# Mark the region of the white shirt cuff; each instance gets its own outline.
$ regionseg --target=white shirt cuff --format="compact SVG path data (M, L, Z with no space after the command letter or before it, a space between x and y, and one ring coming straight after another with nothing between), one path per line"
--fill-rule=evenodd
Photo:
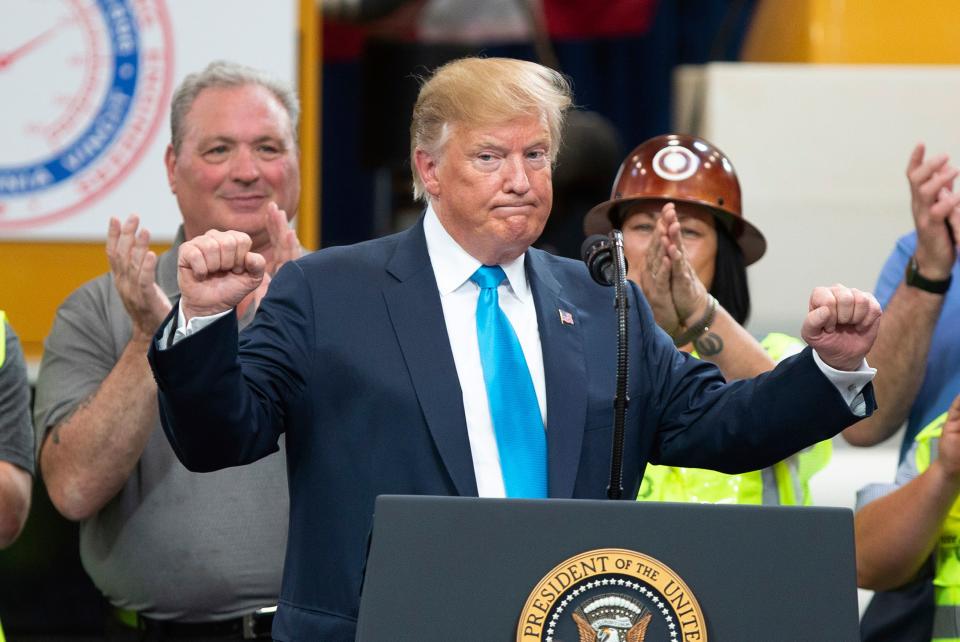
M868 365L864 358L858 369L853 371L842 371L835 369L827 364L821 359L816 350L812 350L814 361L823 373L838 390L854 415L861 417L866 416L866 403L862 393L863 388L873 379L877 371Z
M160 349L166 349L176 344L180 341L209 325L218 319L230 312L230 309L213 315L192 317L187 323L181 307L178 305L178 312L175 327L173 318L164 329L160 344ZM170 332L173 332L172 342L170 339Z

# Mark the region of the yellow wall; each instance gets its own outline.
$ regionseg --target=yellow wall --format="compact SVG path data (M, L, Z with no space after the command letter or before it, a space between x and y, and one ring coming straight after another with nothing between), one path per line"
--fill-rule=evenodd
M792 62L854 64L870 63L893 64L960 64L960 5L954 0L926 0L914 2L899 0L760 0L742 53L744 60L760 62Z

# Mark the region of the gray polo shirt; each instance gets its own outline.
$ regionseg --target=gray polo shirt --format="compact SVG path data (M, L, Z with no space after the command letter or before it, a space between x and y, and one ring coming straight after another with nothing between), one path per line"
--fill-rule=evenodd
M1 332L4 352L0 360L0 460L12 463L33 474L34 470L34 434L30 419L30 393L24 357L19 341L11 326L4 319L4 315L0 313Z
M136 611L152 618L203 621L232 618L265 605L275 604L279 594L286 541L289 504L283 442L279 451L251 465L207 473L191 473L179 463L161 428L158 413L155 428L138 463L122 490L98 513L80 524L80 557L89 576L115 606ZM94 394L120 357L132 334L132 325L109 273L79 287L59 308L51 333L47 338L37 384L34 416L39 445L49 428L64 420L82 401ZM183 240L182 227L172 248L158 259L157 282L171 299L178 296L176 268L177 248Z

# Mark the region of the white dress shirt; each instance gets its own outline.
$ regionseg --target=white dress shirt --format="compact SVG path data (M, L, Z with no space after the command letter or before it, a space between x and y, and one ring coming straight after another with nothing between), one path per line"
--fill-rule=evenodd
M505 497L505 490L479 350L476 320L476 310L480 289L469 277L481 266L481 262L468 254L444 229L432 208L428 206L424 221L424 230L428 252L438 286L445 322L462 394L469 440L479 496L484 497ZM500 306L516 332L530 372L543 420L546 427L546 399L542 352L535 305L524 267L525 255L501 266L507 278L499 287L497 293Z

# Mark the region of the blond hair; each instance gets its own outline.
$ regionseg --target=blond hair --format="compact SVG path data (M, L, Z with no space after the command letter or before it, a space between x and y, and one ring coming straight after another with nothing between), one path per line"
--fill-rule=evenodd
M572 94L569 83L563 75L551 69L532 62L503 58L463 58L443 65L422 85L413 111L410 148L414 198L426 201L425 187L416 169L415 154L418 148L439 158L453 125L463 125L468 127L492 125L533 114L544 119L550 133L550 161L554 161L560 146L564 116L572 104Z

